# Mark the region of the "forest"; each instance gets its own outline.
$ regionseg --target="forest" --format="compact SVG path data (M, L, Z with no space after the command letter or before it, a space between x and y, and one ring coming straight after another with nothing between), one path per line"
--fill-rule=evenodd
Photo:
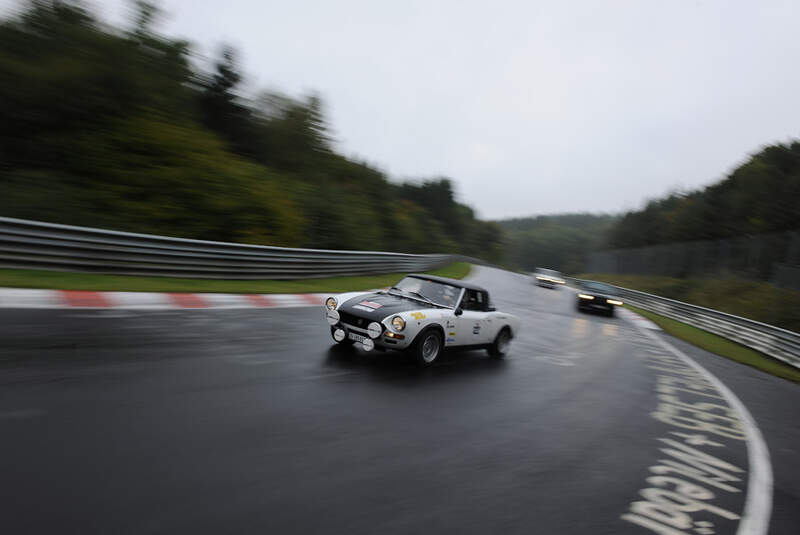
M643 209L625 214L609 233L608 242L609 248L627 248L675 242L716 239L755 234L800 229L800 140L766 146L752 155L722 180L704 188L684 193L674 193L663 198L649 201Z
M109 26L78 1L30 1L24 11L0 21L0 190L0 215L4 216L190 238L297 247L460 253L500 262L504 253L502 231L498 224L478 220L471 208L459 202L452 181L444 177L421 177L398 183L374 166L338 154L325 113L325 105L319 94L292 96L270 92L244 95L237 51L222 45L209 73L201 68L190 43L160 35L154 29L160 13L154 3L139 1L126 29Z
M605 247L608 234L620 218L614 215L579 213L575 214L545 215L534 217L510 219L498 222L506 233L507 259L510 264L526 271L531 271L536 267L555 269L567 273L578 273L585 271L587 255L592 251Z

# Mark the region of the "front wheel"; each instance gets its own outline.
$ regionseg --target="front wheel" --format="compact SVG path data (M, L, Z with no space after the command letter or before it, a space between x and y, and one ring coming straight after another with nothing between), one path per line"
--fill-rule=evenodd
M421 334L412 351L418 364L424 367L432 366L439 358L442 352L443 344L442 335L436 330L429 330Z
M493 358L501 359L507 354L511 339L511 334L509 329L505 326L498 334L492 344L488 349L489 355Z

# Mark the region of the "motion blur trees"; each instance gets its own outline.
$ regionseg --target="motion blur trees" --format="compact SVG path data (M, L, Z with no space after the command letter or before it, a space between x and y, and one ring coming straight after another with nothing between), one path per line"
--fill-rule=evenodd
M576 273L584 271L588 253L601 247L605 244L608 232L618 220L618 216L585 214L565 214L557 215L510 219L498 222L506 232L508 247L508 259L512 265L530 271L537 267L551 268L568 273Z
M0 21L0 188L0 215L196 238L307 247L393 250L409 252L461 252L497 261L502 254L501 231L495 224L478 221L469 207L457 203L450 180L442 179L394 185L377 169L335 153L321 98L314 94L298 98L272 93L250 100L238 92L245 75L239 69L236 51L223 46L211 73L192 66L190 44L156 34L151 27L159 11L152 2L138 1L129 32L101 24L79 1L33 0L20 16Z
M798 229L800 225L800 141L767 146L733 171L724 180L700 190L682 194L673 194L665 198L651 201L642 210L627 213L613 229L609 238L609 245L618 249L674 242L724 238L752 234Z

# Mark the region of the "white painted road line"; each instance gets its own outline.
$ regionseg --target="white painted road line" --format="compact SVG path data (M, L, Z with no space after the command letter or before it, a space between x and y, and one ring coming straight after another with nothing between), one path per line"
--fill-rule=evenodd
M622 308L618 306L617 312L623 319L637 325L647 329L660 331L662 330L659 326L648 319L627 309Z
M744 405L732 391L706 369L690 357L655 334L637 324L642 334L658 344L704 376L724 397L728 404L738 412L746 432L746 440L749 468L747 491L744 508L736 535L767 535L772 505L773 476L768 449L765 441L752 416Z

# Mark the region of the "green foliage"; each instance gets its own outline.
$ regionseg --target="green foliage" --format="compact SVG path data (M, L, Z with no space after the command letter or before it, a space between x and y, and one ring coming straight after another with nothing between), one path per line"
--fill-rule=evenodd
M627 213L610 233L609 245L618 249L674 242L724 238L743 235L796 229L800 223L800 142L795 141L789 144L779 144L766 147L737 168L725 179L704 189L683 194L673 194L665 198L651 201L642 210Z
M78 0L36 0L19 17L0 21L0 192L0 215L183 237L287 246L415 252L458 252L498 262L502 254L502 233L496 224L478 221L470 208L456 202L451 183L445 179L396 185L378 170L334 152L321 99L314 94L296 98L272 93L250 100L237 93L244 74L239 71L235 50L224 46L211 73L193 67L188 43L154 34L151 26L160 13L153 2L138 0L130 32L101 25Z
M618 218L610 215L576 214L559 215L512 219L498 222L507 234L507 257L512 266L531 272L536 267L544 267L570 273L578 272L584 269L588 253L604 245L607 233Z

